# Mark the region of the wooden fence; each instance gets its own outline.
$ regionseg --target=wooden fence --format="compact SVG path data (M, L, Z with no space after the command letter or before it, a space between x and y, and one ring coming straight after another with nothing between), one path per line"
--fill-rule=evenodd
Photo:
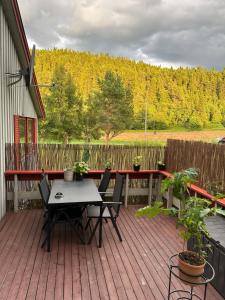
M225 146L223 145L213 144L201 142L192 141L172 140L168 140L166 149L165 158L167 169L169 172L178 171L188 168L193 167L198 168L200 172L199 179L197 184L202 187L207 187L208 183L212 184L214 183L220 185L223 190L225 187Z
M11 170L19 169L20 170L34 170L38 169L55 170L62 170L66 167L73 166L74 162L81 160L85 150L89 150L90 156L88 163L91 169L99 170L104 169L104 165L107 160L112 161L112 170L128 170L132 169L132 160L137 155L141 155L143 158L141 170L146 170L157 169L157 161L165 159L167 169L169 172L178 171L191 167L199 168L200 172L199 181L196 183L201 187L206 188L209 183L219 184L222 189L225 190L225 146L193 141L168 140L166 150L166 152L164 147L140 146L92 145L72 145L74 144L64 145L58 144L54 145L50 144L28 145L22 144L18 145L10 144L6 144L6 169ZM133 188L147 187L147 180L133 180L131 184ZM26 189L31 190L35 187L32 183L26 183Z
M132 161L135 156L140 155L142 156L142 169L156 169L158 160L164 160L164 147L138 146L122 146L112 145L108 146L104 145L78 145L70 144L66 145L58 144L41 144L37 145L27 144L21 144L17 145L13 144L6 144L6 169L33 170L38 169L61 170L68 166L72 167L75 161L80 161L85 150L89 150L90 156L88 162L90 169L105 169L104 165L107 160L112 161L112 169L117 170L132 169Z

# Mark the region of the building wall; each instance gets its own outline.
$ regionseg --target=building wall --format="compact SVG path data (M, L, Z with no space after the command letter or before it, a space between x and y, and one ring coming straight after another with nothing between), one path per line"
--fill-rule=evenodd
M13 143L14 139L14 127L13 118L14 114L33 118L37 118L37 116L30 95L23 79L15 85L8 87L9 80L5 74L6 72L10 72L14 73L21 69L20 65L10 32L4 15L2 7L0 2L0 219L5 214L6 210L5 183L4 177L5 165L5 143Z

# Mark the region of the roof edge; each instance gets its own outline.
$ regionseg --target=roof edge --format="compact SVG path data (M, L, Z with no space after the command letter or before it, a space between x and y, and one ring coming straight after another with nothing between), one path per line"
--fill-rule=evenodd
M2 0L3 7L5 16L7 20L12 37L15 45L19 50L18 57L21 64L22 68L26 68L29 64L31 56L26 36L18 4L17 0ZM36 112L38 117L45 118L45 112L44 108L39 89L37 85L37 81L36 76L34 71L32 82L33 82L33 86L28 87ZM13 14L14 18L10 17L10 13Z

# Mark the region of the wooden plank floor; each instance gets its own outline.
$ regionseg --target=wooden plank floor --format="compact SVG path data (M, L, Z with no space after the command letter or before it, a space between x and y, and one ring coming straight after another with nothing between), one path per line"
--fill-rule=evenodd
M91 245L81 245L75 235L71 232L70 228L62 224L56 226L52 242L52 251L48 253L40 247L43 236L41 229L43 223L42 210L33 210L7 214L0 223L0 299L18 299L57 299L61 300L80 299L86 300L93 299L130 299L151 299L167 299L168 273L167 261L170 256L182 249L182 242L176 235L175 222L172 218L161 216L153 220L134 218L135 207L131 207L127 209L122 208L118 223L124 241L120 243L111 225L104 223L103 247L99 250L94 239ZM208 300L219 300L223 298L209 285L207 297ZM179 281L173 280L173 288L180 289L185 287ZM202 288L196 288L197 293L202 296Z

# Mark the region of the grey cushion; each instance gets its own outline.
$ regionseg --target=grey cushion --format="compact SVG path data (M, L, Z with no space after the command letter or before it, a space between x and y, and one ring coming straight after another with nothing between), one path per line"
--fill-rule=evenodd
M87 217L90 218L98 218L100 215L100 206L88 206L87 209ZM108 208L109 207L105 207L103 214L103 218L110 218L110 214ZM114 217L115 215L115 213L113 208L111 209L112 211Z

